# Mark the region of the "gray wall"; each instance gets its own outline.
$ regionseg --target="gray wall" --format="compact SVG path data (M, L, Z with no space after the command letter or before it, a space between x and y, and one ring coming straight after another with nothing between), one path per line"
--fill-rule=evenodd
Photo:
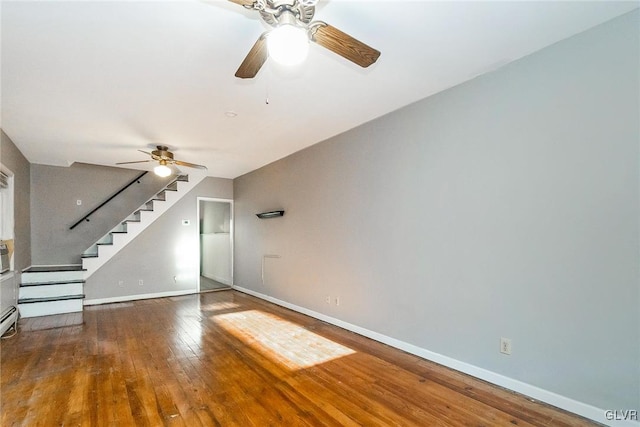
M233 199L233 184L231 180L207 177L145 230L134 240L119 252L114 257L87 280L84 290L88 301L112 298L130 297L138 295L179 292L196 292L199 273L199 258L198 254L199 238L197 223L197 197L204 197ZM189 220L189 226L182 225L182 220ZM138 284L140 279L143 279L143 287ZM123 282L121 287L119 281Z
M235 214L235 285L262 293L599 408L637 408L640 400L639 229L639 16L637 11L545 49L488 74L376 120L234 180ZM255 212L285 208L284 218L256 220ZM500 336L512 339L513 355L505 356L498 352ZM265 260L265 284L261 283L261 261L264 254L281 255ZM325 295L340 296L340 306L325 304Z
M14 243L15 247L14 262L15 276L8 278L4 275L5 279L0 281L0 313L11 306L17 304L18 292L18 286L20 282L20 271L31 264L31 253L30 236L31 232L30 223L30 164L7 135L0 128L0 162L14 173Z
M30 197L31 190L30 171L31 165L7 135L0 128L0 162L10 169L14 174L14 221L15 255L14 253L15 270L19 271L31 265L31 229L30 216L31 212Z
M161 178L152 173L145 175L138 184L134 184L90 217L90 222L83 222L71 231L69 227L141 173L141 171L79 163L75 163L69 167L62 167L33 164L31 168L32 192L31 190L32 263L38 265L81 264L81 253L94 243L166 185L170 178ZM76 200L81 200L83 205L76 205Z

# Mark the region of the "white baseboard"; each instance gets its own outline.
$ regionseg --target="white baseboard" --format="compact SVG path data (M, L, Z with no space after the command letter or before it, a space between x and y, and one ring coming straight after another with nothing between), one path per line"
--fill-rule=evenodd
M166 297L179 296L193 294L198 292L194 289L189 290L171 291L155 293L143 294L130 295L106 298L94 299L84 299L84 306L93 305L97 305L111 303L131 301L146 299L161 298Z
M608 420L604 409L598 408L532 385L505 376L449 357L358 326L324 314L239 286L234 286L233 289L273 303L334 325L374 340L434 362L480 379L516 392L595 421L613 427L640 427L640 423L635 421L615 420Z

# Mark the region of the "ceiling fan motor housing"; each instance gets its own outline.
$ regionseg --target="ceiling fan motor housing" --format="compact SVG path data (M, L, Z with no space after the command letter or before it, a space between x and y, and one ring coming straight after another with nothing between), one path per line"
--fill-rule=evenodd
M307 5L298 1L288 1L266 0L266 7L263 9L259 9L260 15L263 21L269 26L274 27L285 24L289 24L297 26L305 26L312 20L315 13L315 5Z
M152 154L156 160L160 159L161 160L173 160L173 153L168 150L170 149L166 146L157 146L157 150L152 151Z

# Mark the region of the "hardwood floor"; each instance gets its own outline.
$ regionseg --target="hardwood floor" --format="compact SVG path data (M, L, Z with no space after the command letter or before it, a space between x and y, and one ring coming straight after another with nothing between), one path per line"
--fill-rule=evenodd
M590 426L587 420L539 403L325 323L262 301L235 291L222 291L187 296L86 307L83 316L84 323L78 324L78 314L21 320L19 335L1 341L1 426L200 426L280 426L284 425L375 426L401 425L438 426Z

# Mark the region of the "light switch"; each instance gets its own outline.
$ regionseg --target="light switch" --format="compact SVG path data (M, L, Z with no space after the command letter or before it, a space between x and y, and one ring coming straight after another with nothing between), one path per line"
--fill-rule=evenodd
M82 205L82 200L78 199L79 200L76 200L77 207L78 206Z

